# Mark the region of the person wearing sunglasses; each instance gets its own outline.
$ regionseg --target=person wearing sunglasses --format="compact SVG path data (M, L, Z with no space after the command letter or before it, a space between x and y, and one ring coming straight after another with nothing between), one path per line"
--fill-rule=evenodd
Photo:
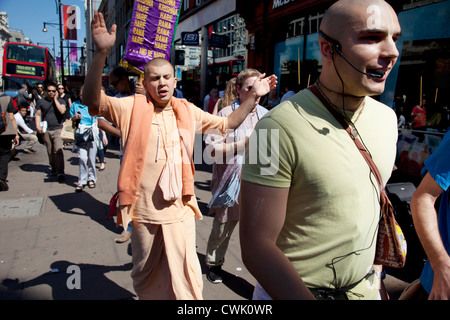
M65 89L63 85L62 84L58 84L57 87L57 89L59 97L60 98L64 100L66 105L65 119L71 118L70 117L70 112L69 112L72 101L70 95L65 92Z
M61 138L61 131L64 121L64 116L67 107L65 101L58 96L57 87L53 82L46 85L46 93L45 98L41 99L37 102L36 111L35 122L38 134L43 135L43 141L47 148L47 152L51 169L51 175L54 176L56 175L59 182L63 181L65 176L64 169L64 165L63 142Z

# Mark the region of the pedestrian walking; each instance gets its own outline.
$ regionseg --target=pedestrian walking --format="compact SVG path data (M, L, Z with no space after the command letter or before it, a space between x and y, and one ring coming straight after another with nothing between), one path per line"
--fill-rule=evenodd
M219 283L223 281L223 275L222 266L225 261L225 256L231 236L239 220L239 205L240 177L246 143L257 122L266 114L267 110L259 104L260 101L236 130L227 132L225 136L212 134L208 135L205 141L207 148L211 148L216 160L213 166L211 182L212 199L208 205L210 215L214 216L213 224L208 241L205 258L206 264L209 268L206 278L213 283ZM228 86L224 96L230 95L227 91L236 92L237 99L219 111L217 116L226 117L238 108L248 97L254 82L262 75L256 69L246 69L241 71L234 82L234 87Z
M7 182L8 172L8 164L11 158L11 150L13 146L17 146L19 143L19 136L17 131L17 127L14 115L14 113L16 110L12 101L10 97L5 94L1 94L0 97L1 124L0 127L0 191L6 191L10 189Z
M95 188L97 180L96 165L95 167L97 152L97 147L99 136L97 123L97 119L89 114L88 106L82 104L81 100L73 102L70 108L70 116L72 117L72 121L78 124L75 134L75 142L77 150L77 154L79 161L79 172L78 181L75 192L82 192L86 185L90 188ZM82 98L82 89L80 92L80 99Z
M325 13L320 25L319 44L323 65L319 79L315 85L294 95L270 111L256 124L254 141L261 141L253 154L246 156L242 171L240 215L240 239L243 261L257 281L254 294L254 299L380 299L382 286L380 267L374 265L378 223L382 213L380 209L380 192L377 181L353 140L359 139L370 153L381 175L384 185L388 181L394 166L397 136L397 119L393 110L370 97L383 93L386 80L399 55L395 42L400 37L401 29L395 12L387 2L379 0L341 0L334 3ZM345 119L346 124L352 131L352 139L334 115L336 111ZM378 11L376 26L367 22L373 21L369 7Z
M63 142L61 138L61 130L63 125L66 108L64 100L60 98L57 92L56 85L53 83L48 83L45 88L46 92L45 98L40 99L37 103L36 110L35 122L38 134L42 134L44 143L46 145L49 162L51 169L51 175L56 175L59 182L62 182L65 178L64 168L65 170L63 147Z
M195 132L216 129L224 133L229 129L236 129L254 107L259 97L268 93L276 83L276 76L256 80L249 98L234 113L226 118L218 117L203 111L185 100L173 97L176 80L173 66L166 60L159 58L151 60L145 67L143 84L147 91L147 96L139 94L124 98L108 97L101 92L102 71L107 56L115 41L116 25L111 26L111 33L108 33L102 14L95 11L91 26L93 39L96 47L91 67L87 75L83 95L83 103L88 105L91 113L103 116L121 129L124 155L118 179L118 191L119 205L118 222L126 226L131 219L133 232L131 239L133 268L132 275L134 288L140 299L202 299L202 288L201 269L195 250L195 218L202 218L194 192L194 174L192 158Z

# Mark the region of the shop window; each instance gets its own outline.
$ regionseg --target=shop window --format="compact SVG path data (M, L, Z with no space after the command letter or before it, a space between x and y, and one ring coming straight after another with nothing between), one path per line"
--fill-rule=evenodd
M304 18L300 18L293 21L289 24L288 29L287 38L290 38L298 36L303 35L303 33L305 18L303 17Z
M323 14L318 14L314 16L309 16L309 32L310 34L317 33L319 30L320 24L323 17Z
M450 86L450 59L447 54L450 49L450 39L435 39L431 40L427 40L405 41L403 45L402 56L400 63L399 72L396 89L397 97L394 109L399 105L404 107L407 128L417 129L417 122L411 114L413 109L418 105L424 105L426 110L425 124L420 125L421 129L442 131L447 129L449 125L448 119L449 115L448 111L450 96L449 92Z
M397 147L397 159L398 175L420 180L424 161L439 145L445 132L450 127L450 77L450 60L448 53L450 46L450 39L440 39L404 41L393 107L402 122L399 122L399 135Z

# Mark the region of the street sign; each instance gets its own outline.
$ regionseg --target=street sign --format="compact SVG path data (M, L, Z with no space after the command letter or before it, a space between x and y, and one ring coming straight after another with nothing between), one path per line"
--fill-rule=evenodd
M221 48L223 49L228 47L229 43L229 39L228 37L223 35L211 34L210 42L210 46L212 47L216 47Z
M199 34L196 32L182 32L181 35L182 45L193 46L197 46L200 44L199 41Z

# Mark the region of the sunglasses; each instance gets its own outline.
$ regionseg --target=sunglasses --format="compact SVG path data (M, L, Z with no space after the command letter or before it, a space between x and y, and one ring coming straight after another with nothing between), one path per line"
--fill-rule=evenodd
M46 90L49 92L56 92L56 90Z

